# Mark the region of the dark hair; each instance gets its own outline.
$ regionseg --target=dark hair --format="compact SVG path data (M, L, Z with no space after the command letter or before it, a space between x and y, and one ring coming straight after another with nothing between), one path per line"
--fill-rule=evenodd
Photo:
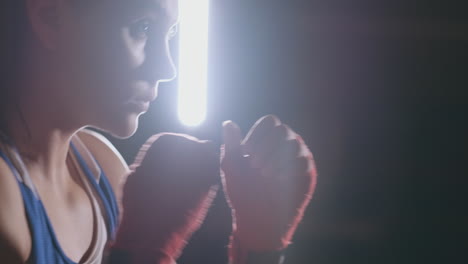
M0 33L1 35L0 58L0 131L6 132L6 107L13 106L18 109L18 98L17 89L15 89L16 83L19 77L19 69L23 60L23 52L27 37L30 31L28 20L26 15L25 0L0 0Z
M28 42L33 40L32 35L32 31L29 22L26 10L26 0L0 0L0 38L2 39L0 49L0 132L8 136L7 117L8 114L6 110L11 110L16 111L24 126L29 137L31 136L30 130L19 106L19 100L21 93L17 82L20 78L24 78L20 75L21 68L25 62L26 51ZM85 7L88 7L95 1L83 0L69 2L78 10L83 11Z

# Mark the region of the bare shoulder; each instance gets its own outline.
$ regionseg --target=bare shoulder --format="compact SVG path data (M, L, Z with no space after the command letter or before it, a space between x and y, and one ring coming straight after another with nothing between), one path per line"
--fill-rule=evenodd
M118 198L120 201L122 190L121 192L122 185L130 171L128 166L122 156L107 138L97 132L87 129L83 129L78 132L78 136L98 162L104 171Z
M4 160L0 158L0 262L5 263L24 263L30 255L31 249L31 237L25 213L24 205L20 189L18 183L9 167Z

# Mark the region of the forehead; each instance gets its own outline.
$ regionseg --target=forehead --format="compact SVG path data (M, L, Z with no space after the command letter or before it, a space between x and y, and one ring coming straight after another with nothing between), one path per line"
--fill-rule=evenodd
M177 21L179 12L178 11L178 4L179 0L115 0L110 0L109 3L117 4L127 10L132 11L132 10L139 11L150 12L155 14L166 18L173 22Z

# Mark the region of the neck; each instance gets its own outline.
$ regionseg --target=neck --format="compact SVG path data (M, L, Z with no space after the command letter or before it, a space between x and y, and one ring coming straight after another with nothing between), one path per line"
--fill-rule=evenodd
M32 177L40 177L50 182L58 183L62 183L69 174L66 163L71 139L76 132L80 129L80 126L74 126L69 122L67 123L59 111L53 111L51 104L47 104L47 101L38 102L39 98L43 99L45 98L31 95L26 97L22 97L17 107L11 107L7 112L7 129L6 133L19 152L26 166Z
M19 72L18 77L13 85L15 93L11 101L16 103L6 107L6 133L20 153L26 166L32 177L41 177L50 182L62 182L68 176L67 159L70 142L73 136L83 125L73 117L72 112L68 110L66 103L61 99L63 95L59 93L63 84L59 81L60 73L60 68L54 66L53 59L48 58L49 54L43 55L47 51L37 50L39 46L32 45L25 57L27 58Z

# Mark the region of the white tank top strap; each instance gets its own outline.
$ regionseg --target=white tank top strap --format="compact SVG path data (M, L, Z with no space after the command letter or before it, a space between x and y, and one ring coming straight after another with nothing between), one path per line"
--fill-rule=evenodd
M95 197L99 197L94 189L91 185L88 178L74 153L70 147L68 154L71 159L83 186L91 201L93 213L94 230L92 242L89 248L80 264L102 264L103 254L107 241L107 230L104 218L101 200ZM15 177L21 182L25 184L33 193L38 200L40 200L38 193L30 177L27 169L17 149L6 140L0 140L0 149L8 158L13 163ZM101 170L96 161L79 137L75 135L72 139L72 142L88 167L93 177L99 182Z
M82 141L76 133L72 138L71 143L75 146L77 150L80 154L86 164L91 171L91 173L96 180L98 182L99 182L101 173L101 170L98 164L90 152Z
M0 148L3 152L8 158L11 162L15 170L13 171L14 175L17 179L19 181L25 184L34 194L35 198L39 200L39 196L31 178L30 177L27 169L18 151L15 146L9 144L4 140L0 140Z
M69 154L75 167L79 174L82 183L86 191L92 202L94 222L95 224L94 228L93 241L91 246L81 264L101 264L106 243L107 243L107 231L103 213L102 212L102 201L95 197L99 197L94 188L90 185L88 177L85 174L77 158L73 153L74 152L70 150ZM99 166L78 136L74 136L72 142L91 171L93 177L98 181L101 172Z

